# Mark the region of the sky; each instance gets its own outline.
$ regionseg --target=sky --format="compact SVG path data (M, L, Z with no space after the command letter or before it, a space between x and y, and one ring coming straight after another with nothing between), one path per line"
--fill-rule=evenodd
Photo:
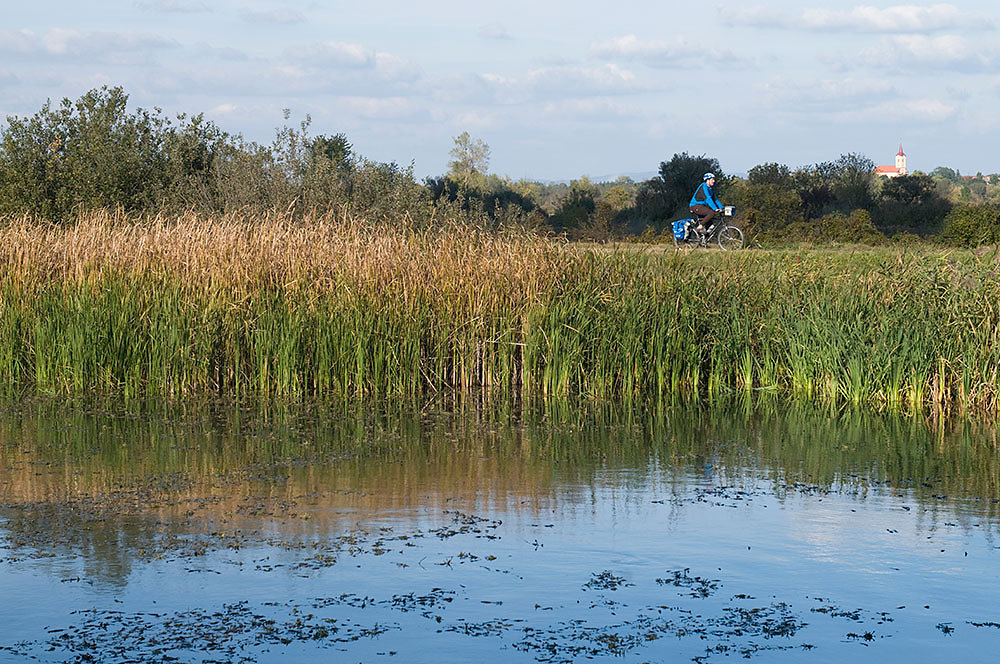
M678 152L715 157L726 174L743 174L757 164L776 162L796 168L859 152L880 164L891 164L901 143L911 171L946 166L967 174L1000 172L1000 3L984 0L925 3L766 0L762 2L499 0L487 3L453 0L286 1L268 0L40 0L7 4L0 20L0 118L35 114L47 100L75 99L95 86L121 86L129 96L130 109L160 107L167 115L202 113L225 131L270 144L278 127L311 118L311 134L346 134L356 154L378 161L412 165L418 178L446 173L455 137L465 131L491 147L490 172L516 179L559 180L636 175L647 177Z

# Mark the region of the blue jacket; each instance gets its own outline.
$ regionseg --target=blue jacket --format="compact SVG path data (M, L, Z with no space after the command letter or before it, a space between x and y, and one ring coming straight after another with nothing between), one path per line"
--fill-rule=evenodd
M723 206L714 195L714 187L709 187L706 181L699 185L691 199L689 206L702 205L706 205L714 210L721 210Z

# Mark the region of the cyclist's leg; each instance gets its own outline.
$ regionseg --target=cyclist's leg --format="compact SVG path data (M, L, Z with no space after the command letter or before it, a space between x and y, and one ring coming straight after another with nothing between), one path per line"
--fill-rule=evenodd
M716 215L716 211L705 205L698 204L690 207L690 212L698 217L698 225L697 230L703 233Z

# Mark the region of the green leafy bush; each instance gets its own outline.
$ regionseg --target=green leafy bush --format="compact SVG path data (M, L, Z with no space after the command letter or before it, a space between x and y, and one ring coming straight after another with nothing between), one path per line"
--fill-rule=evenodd
M69 223L81 213L103 209L119 209L127 213L170 213L190 210L213 214L237 211L278 212L299 216L331 210L345 210L378 219L412 219L430 216L425 189L416 182L411 168L369 161L355 155L344 134L311 136L308 116L298 127L280 127L271 145L262 145L223 131L200 115L181 115L171 122L158 110L128 112L126 93L119 87L91 90L75 101L64 99L57 107L47 102L39 112L28 118L7 117L7 126L0 128L0 214L26 214L57 223Z
M947 244L954 246L969 247L1000 243L1000 209L995 205L963 205L954 208L945 219L940 239Z
M803 242L878 245L886 244L887 238L874 225L871 216L867 210L858 209L847 215L835 212L815 220L791 223L785 228L761 235L760 240L764 243L790 243Z
M152 207L165 190L167 170L163 145L167 122L158 114L140 110L131 116L125 112L127 97L121 88L104 88L87 93L74 103L65 98L56 109L48 101L39 112L30 118L10 117L0 140L0 211L35 214L54 221L66 220L79 208L122 207L130 211Z

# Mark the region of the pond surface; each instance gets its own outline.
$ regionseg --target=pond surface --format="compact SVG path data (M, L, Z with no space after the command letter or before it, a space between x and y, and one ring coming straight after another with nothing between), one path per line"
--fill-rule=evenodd
M1000 460L995 432L966 423L945 428L911 420L792 407L632 409L613 404L556 403L519 407L458 404L356 410L327 404L250 409L221 404L114 411L23 404L0 413L0 662L466 662L683 661L834 662L993 661L1000 644Z

